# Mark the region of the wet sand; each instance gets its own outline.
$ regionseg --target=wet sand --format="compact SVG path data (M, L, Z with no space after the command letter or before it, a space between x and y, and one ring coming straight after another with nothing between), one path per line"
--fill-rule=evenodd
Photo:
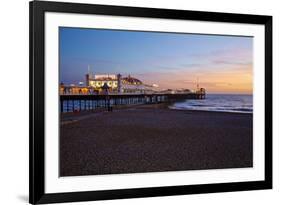
M112 112L80 113L61 115L62 122L60 128L60 176L98 175L105 174L132 173L189 170L232 168L237 168L252 167L253 163L252 158L253 150L252 145L253 141L252 134L252 114L193 111L172 110L160 105L151 105L147 106L139 106L123 109L117 109Z

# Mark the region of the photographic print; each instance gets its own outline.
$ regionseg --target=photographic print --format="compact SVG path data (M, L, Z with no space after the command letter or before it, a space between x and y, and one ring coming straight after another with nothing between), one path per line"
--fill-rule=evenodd
M86 28L59 27L59 87L60 105L59 154L59 173L61 177L72 176L139 173L237 168L246 168L253 167L253 36L222 35L162 32L118 30Z
M34 204L117 199L208 193L267 189L272 189L272 16L163 9L39 1L31 1L30 6L30 56L30 100L29 181L29 202Z

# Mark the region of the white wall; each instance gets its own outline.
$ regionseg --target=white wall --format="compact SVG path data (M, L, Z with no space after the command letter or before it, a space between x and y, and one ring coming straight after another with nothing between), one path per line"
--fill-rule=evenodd
M26 204L28 199L28 71L28 47L29 43L28 30L28 0L20 0L8 1L1 1L0 20L1 25L0 38L0 83L1 89L0 112L0 133L1 131L0 156L1 167L0 176L0 204ZM273 27L274 35L273 41L274 47L274 134L274 190L228 193L208 194L152 198L119 200L95 202L78 203L81 204L110 204L114 205L121 204L207 204L225 205L250 203L248 204L278 204L277 201L281 201L280 186L281 186L280 173L280 158L281 154L280 139L280 107L276 106L281 104L280 93L280 81L277 80L281 73L280 69L281 67L280 57L281 53L280 43L281 29L281 7L278 0L255 1L245 0L171 0L153 0L148 1L140 0L81 0L80 2L134 6L167 8L176 9L211 11L273 15L274 21ZM71 0L74 2L79 2L79 0Z

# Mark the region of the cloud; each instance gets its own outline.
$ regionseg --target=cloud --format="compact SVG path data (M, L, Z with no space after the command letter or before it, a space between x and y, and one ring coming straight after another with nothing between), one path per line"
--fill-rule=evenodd
M252 62L240 62L228 60L213 60L212 63L216 65L218 64L221 65L230 65L245 66L252 65Z

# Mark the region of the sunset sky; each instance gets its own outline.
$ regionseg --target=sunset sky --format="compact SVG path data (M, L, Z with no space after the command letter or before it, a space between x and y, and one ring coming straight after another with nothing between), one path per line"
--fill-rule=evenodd
M60 81L66 84L72 83L76 84L81 81L85 81L85 75L88 70L88 65L90 65L91 71L95 74L116 74L121 73L123 76L130 75L139 79L147 84L158 84L161 88L165 89L169 88L174 89L184 88L191 89L195 89L197 78L199 79L200 87L205 87L208 93L225 93L248 94L252 94L253 56L253 37L247 37L227 36L211 35L185 34L150 32L141 32L91 29L67 28L60 28Z

